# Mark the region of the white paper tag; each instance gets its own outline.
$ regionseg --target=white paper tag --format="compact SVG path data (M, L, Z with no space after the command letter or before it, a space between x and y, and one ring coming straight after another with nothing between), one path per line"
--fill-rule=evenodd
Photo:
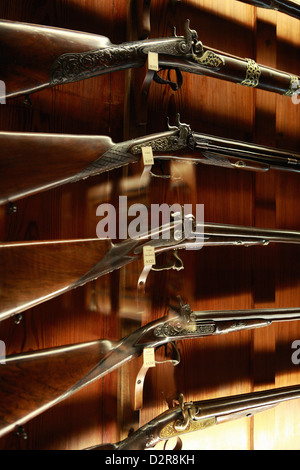
M157 71L159 70L158 59L158 54L155 52L148 51L148 69L150 70Z
M143 365L146 367L155 367L155 355L154 348L145 348L143 351Z
M146 147L142 147L142 154L143 162L145 166L153 165L154 163L153 150L151 146L144 146Z
M144 246L143 249L143 256L144 266L152 266L156 264L154 247L152 246Z

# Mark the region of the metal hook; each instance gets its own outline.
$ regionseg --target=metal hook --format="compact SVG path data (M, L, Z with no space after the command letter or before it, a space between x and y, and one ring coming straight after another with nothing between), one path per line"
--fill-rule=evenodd
M23 315L21 314L16 314L15 316L14 314L13 320L16 325L20 324L23 318Z
M13 202L9 202L8 207L6 213L9 215L13 214L17 212L17 207Z
M23 426L18 426L15 435L16 433L16 436L25 440L29 437L28 436Z

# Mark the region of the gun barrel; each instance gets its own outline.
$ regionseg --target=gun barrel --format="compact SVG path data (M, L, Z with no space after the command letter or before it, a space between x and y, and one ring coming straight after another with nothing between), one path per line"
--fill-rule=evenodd
M208 320L217 321L244 321L263 320L271 322L278 321L294 321L300 319L300 308L291 308L283 309L270 308L268 309L236 310L203 311L194 311L193 314L197 320L202 321Z
M198 408L197 419L206 419L215 417L217 423L225 422L226 417L233 420L235 416L240 417L241 415L250 416L262 409L275 406L286 401L300 398L300 385L292 386L263 391L260 391L222 398L218 398L204 401L195 402L195 406Z
M203 151L204 155L207 153L225 158L229 156L240 160L245 159L259 164L268 165L268 168L300 172L300 154L298 153L255 144L208 135L196 133L193 133L193 139L195 143L195 149L198 150ZM239 168L243 168L242 160L234 165Z
M269 9L273 9L278 11L289 15L298 19L300 19L300 6L299 2L292 0L239 0L245 3L250 4L255 6Z
M266 229L253 227L211 223L197 223L197 230L203 230L206 237L207 236L216 236L242 239L255 239L264 240L269 242L296 244L300 244L300 232L288 230L272 229Z

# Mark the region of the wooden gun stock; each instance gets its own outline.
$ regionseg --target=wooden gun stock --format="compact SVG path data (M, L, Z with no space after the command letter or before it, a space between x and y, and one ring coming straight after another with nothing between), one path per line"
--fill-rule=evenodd
M148 231L136 238L128 238L115 244L108 238L73 240L14 242L0 243L0 321L85 284L141 258L143 254L143 245L152 245L158 253L176 250L180 241L185 242L186 238L183 228L183 220L174 220L157 228ZM182 235L180 240L174 237L175 228L180 228ZM168 239L162 237L166 230Z
M76 181L84 177L99 173L108 170L113 166L118 166L118 160L109 162L104 158L100 159L109 149L113 147L113 143L109 137L101 136L91 136L48 134L20 133L0 132L0 203L11 201L64 184ZM98 160L96 167L92 164Z
M35 352L11 356L6 359L6 363L0 366L1 381L0 420L0 436L12 431L32 418L71 395L89 382L89 375L115 343L102 340L46 350L40 355Z
M0 248L0 283L1 287L0 302L0 320L7 318L50 299L80 285L86 275L104 256L111 246L109 240L90 239L92 240L73 240L53 242L12 243ZM109 263L107 269L109 270Z
M62 54L82 53L111 46L109 38L77 31L70 31L59 28L7 21L0 21L0 27L1 59L2 67L1 78L6 84L6 98L34 93L48 87L53 86L51 75L51 71L54 63Z

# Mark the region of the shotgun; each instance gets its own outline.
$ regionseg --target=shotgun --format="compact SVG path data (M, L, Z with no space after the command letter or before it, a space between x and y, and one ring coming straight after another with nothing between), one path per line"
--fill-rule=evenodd
M0 243L0 321L19 314L28 309L87 283L137 260L142 259L144 246L153 246L156 257L156 263L158 257L163 254L167 254L167 260L165 264L152 266L152 270L174 269L178 271L183 269L183 264L178 255L179 250L198 250L203 247L214 246L244 246L267 245L271 243L277 243L300 244L300 232L209 223L196 222L194 216L178 213L174 220L133 239L129 238L112 245L111 239L89 239L75 240L6 242ZM168 259L168 254L175 255Z
M0 132L0 203L4 204L45 190L81 180L140 160L144 147L151 147L153 151L154 161L175 160L211 165L234 169L252 170L259 172L265 172L271 169L298 172L300 168L300 154L295 152L282 150L214 136L192 132L190 126L180 122L180 115L176 116L176 125L170 126L168 118L166 131L115 144L108 136L95 136L31 133Z
M300 386L297 385L237 395L185 403L183 394L179 394L179 399L173 402L173 407L158 416L131 434L123 440L114 444L104 444L91 447L84 450L145 450L153 447L161 441L165 442L172 438L176 438L187 433L204 430L212 426L228 422L237 419L249 417L272 408L284 402L300 398Z
M239 0L245 3L250 4L254 6L268 9L272 9L299 19L300 19L300 6L299 1L291 0Z
M158 348L167 344L172 343L177 352L175 366L181 360L174 341L199 338L268 326L273 322L296 321L300 319L300 309L295 308L285 309L277 309L217 311L192 311L188 304L183 304L180 298L179 304L174 307L170 306L166 316L146 324L118 342L107 340L97 340L85 343L69 345L7 356L4 364L0 365L0 437L23 425L30 419L72 395L85 386L115 370L134 358L140 356L145 348Z
M2 99L31 94L50 87L78 81L113 72L138 67L142 67L146 64L149 52L157 53L159 71L149 71L149 77L161 84L168 84L176 91L182 84L182 72L188 72L217 78L253 88L257 88L287 96L292 96L298 93L300 88L299 78L295 75L258 64L252 59L238 57L206 47L198 39L197 32L189 27L190 21L186 20L184 28L184 36L175 36L167 38L150 39L116 45L111 43L108 37L51 27L8 21L0 21L0 42L2 46L2 74L1 79L5 84L5 95ZM176 70L177 83L160 75L159 70Z

